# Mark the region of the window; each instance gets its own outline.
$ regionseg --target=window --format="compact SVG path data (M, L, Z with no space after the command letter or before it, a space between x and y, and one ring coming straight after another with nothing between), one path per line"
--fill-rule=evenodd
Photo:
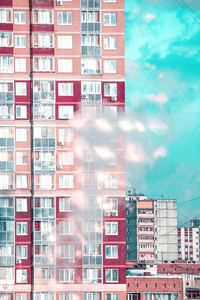
M16 296L16 300L28 300L28 297L26 293L17 293Z
M74 188L74 175L59 175L59 188Z
M47 189L45 190L49 189L49 190L53 189L53 179L52 175L41 175L40 178L40 189Z
M101 293L99 292L84 292L83 295L83 300L96 300L101 299Z
M27 269L17 269L16 272L16 283L27 283L27 276L28 272Z
M13 36L11 32L1 32L0 37L0 47L12 47L13 45Z
M81 83L81 94L101 94L101 83L99 82L88 82L90 81L86 82L87 81Z
M106 296L106 300L119 300L119 294L117 293L107 293Z
M116 73L117 71L117 61L115 60L104 60L104 73Z
M32 44L33 48L50 48L54 47L54 37L53 33L33 33L32 38Z
M118 176L116 175L106 175L105 178L104 183L104 187L109 189L110 188L117 188L118 186Z
M74 282L74 269L60 269L59 272L59 281L62 282Z
M62 235L73 235L74 233L74 222L69 220L65 221L60 221L58 226L59 230L59 234Z
M26 245L19 245L21 246L16 246L16 258L19 259L27 259L28 257L28 246Z
M26 24L26 13L23 11L15 11L14 14L14 23L17 24Z
M81 20L82 24L84 22L90 23L99 22L99 12L97 11L90 11L88 12L84 11L82 12L81 13Z
M33 71L44 72L50 72L54 71L54 58L52 57L33 57Z
M117 18L116 13L104 13L104 26L116 26L117 22Z
M86 269L87 268L83 269L83 281L85 282L96 283L100 282L101 278L101 269L95 268L88 268Z
M27 165L28 159L28 153L26 152L16 152L16 165Z
M117 96L117 83L104 83L104 96L107 97L111 97L115 96L113 97Z
M118 0L104 0L104 2L116 2ZM112 299L115 300L117 299ZM108 300L107 298L106 300ZM109 298L109 300L110 300L110 299Z
M27 106L25 105L16 105L16 118L19 119L26 119L27 117Z
M26 72L26 59L22 58L15 58L15 71L18 72Z
M75 259L74 258L75 249L74 245L64 244L65 245L60 245L60 258L65 258L73 260L71 262Z
M26 212L28 211L27 198L17 198L16 201L16 211L19 212Z
M63 82L65 83L58 83L58 95L61 96L73 96L73 83Z
M9 189L11 189L12 188L10 184L9 183L9 175L4 174L2 175L1 173L0 178L0 190Z
M33 24L53 24L54 20L53 22L53 10L49 9L33 9L32 14L33 18L32 20Z
M26 96L27 94L27 83L25 82L16 82L16 96Z
M65 152L59 152L59 164L62 165L73 165L74 163L74 153L72 151L69 151Z
M58 59L58 72L67 73L72 72L73 70L73 66L72 59Z
M27 140L27 128L16 128L16 141L19 142L26 142Z
M51 279L55 277L54 274L54 269L52 268L41 268L41 279Z
M60 293L59 296L59 300L75 300L76 299L75 294L71 293Z
M58 48L63 49L72 49L72 36L64 35L58 35Z
M105 272L106 282L118 282L118 269L106 269Z
M118 198L113 198L109 197L105 199L105 201L104 208L105 212L111 212L111 214L117 216L118 214Z
M58 130L58 134L59 142L57 143L71 142L73 141L74 133L74 129L69 127L70 128L59 128Z
M15 48L26 48L26 36L24 35L15 35Z
M59 211L73 211L73 202L72 198L59 198Z
M111 259L117 259L118 257L118 246L116 245L107 245L109 246L105 246L105 254L106 258Z
M16 175L16 188L27 188L28 181L26 180L28 180L28 176L26 175Z
M100 46L100 35L96 34L83 34L81 37L81 45L84 46Z
M74 109L73 105L59 105L58 109L59 119L72 119L74 114Z
M0 23L12 23L12 9L6 8L1 8L0 11Z
M104 39L104 49L116 49L117 47L117 37L115 36L105 36Z
M0 56L0 73L13 73L14 69L13 58L13 56Z
M58 12L58 25L72 25L72 12Z
M118 235L118 222L105 222L105 235Z

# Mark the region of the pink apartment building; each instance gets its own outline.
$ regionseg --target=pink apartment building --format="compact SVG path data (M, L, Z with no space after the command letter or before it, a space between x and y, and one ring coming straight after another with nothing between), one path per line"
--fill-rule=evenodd
M123 154L123 135L117 131L117 121L125 106L124 49L124 0L0 0L0 300L27 300L31 298L38 300L121 300L126 298L125 173ZM105 147L113 153L108 159L102 156ZM112 124L111 134L106 133L106 126Z

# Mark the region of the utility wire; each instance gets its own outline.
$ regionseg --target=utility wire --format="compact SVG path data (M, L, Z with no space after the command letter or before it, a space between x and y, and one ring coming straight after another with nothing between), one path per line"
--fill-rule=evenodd
M181 0L176 0L191 16L200 24L200 19L199 19L195 16L191 10L191 9L190 5L188 8L188 4L183 3Z

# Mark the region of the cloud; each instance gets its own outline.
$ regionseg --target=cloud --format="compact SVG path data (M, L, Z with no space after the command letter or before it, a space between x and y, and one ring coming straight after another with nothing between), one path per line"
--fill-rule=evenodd
M155 19L155 15L153 14L146 14L144 17L145 22L149 23L150 22Z
M146 99L150 101L161 105L166 103L167 101L168 103L168 97L167 95L163 93L160 93L156 95L154 94L152 94L146 95Z
M148 128L153 132L158 134L165 133L168 129L168 125L159 119L155 118L150 118L148 121Z
M165 157L167 154L167 149L165 147L161 146L155 150L153 154L154 158L157 159L159 157Z

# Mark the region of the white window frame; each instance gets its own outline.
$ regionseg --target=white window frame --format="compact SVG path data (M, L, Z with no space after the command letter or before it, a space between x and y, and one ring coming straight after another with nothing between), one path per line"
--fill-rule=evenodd
M16 235L28 235L28 222L16 222ZM18 231L18 226L20 226L20 231ZM24 229L26 229L25 233L24 234Z
M27 283L28 281L28 270L26 269L16 269L16 283Z
M58 225L59 231L59 235L74 235L74 222L71 220L67 220L63 221L60 221Z
M54 24L54 13L53 9L33 9L32 12L32 23L35 24L47 24L49 25ZM35 22L34 18L34 14L39 14L37 15L38 19L38 22ZM45 16L45 13L49 13L49 17Z
M59 105L58 108L58 115L59 119L73 119L74 115L74 106L72 105Z
M62 189L69 189L74 188L74 179L75 179L73 174L61 174L63 175L59 175L59 188Z
M54 72L54 57L40 56L34 56L32 61L33 67L33 71L38 72ZM37 61L38 66L36 67L35 68L35 63L36 59Z
M62 212L73 211L73 199L70 197L61 197L63 198L59 198L59 211Z
M104 13L104 22L104 26L116 26L117 24L117 13L110 12L108 13ZM115 15L115 18L116 22L112 24L112 16ZM105 23L106 19L105 18L108 17L108 21L109 21L106 25L106 21Z
M19 73L23 72L26 72L27 68L27 62L26 58L15 58L15 72L21 72Z
M117 60L106 60L108 59L104 60L104 73L113 74L117 73Z
M16 259L28 259L28 245L17 245L16 248ZM20 256L19 254L20 251Z
M58 142L63 143L65 142L70 143L73 141L74 135L74 129L71 127L66 127L64 128L59 128L58 131Z
M107 50L116 50L117 48L117 36L104 36L104 49Z
M58 85L58 96L73 96L73 92L74 88L73 83L69 82L59 82Z
M118 253L119 249L118 245L106 245L105 248L105 257L108 259L118 259ZM107 255L106 253L106 249L111 249L109 250L111 255ZM115 256L115 253L117 253L117 256ZM117 252L116 250L117 248Z
M16 82L16 96L27 96L27 82Z
M28 294L26 293L16 293L16 300L28 300Z
M118 230L119 230L118 226L118 222L105 222L105 235L118 235ZM113 228L115 226L117 226L117 231L115 232ZM110 225L110 229L109 227Z
M16 175L16 188L19 189L27 189L28 185L28 175L18 175L20 174Z
M16 212L27 212L28 210L28 199L26 198L16 198Z
M27 119L27 105L16 105L16 119Z
M26 12L24 11L15 11L14 14L14 23L18 25L21 25L26 24ZM19 20L20 21L16 20L16 16L19 15Z
M59 272L59 282L74 282L74 269L60 269ZM61 280L61 272L63 272L63 280Z
M75 294L71 292L67 293L69 292L65 293L59 293L59 300L75 300L76 298ZM72 0L67 0L70 1Z
M65 58L61 58L63 59L58 59L58 72L61 73L72 73L73 71L73 60L71 59Z
M0 47L13 47L13 33L11 32L1 32L0 37Z
M57 24L60 25L72 25L73 21L73 17L72 12L69 12L66 11L62 12L58 12L57 15ZM66 21L68 22L64 23L63 21L63 17L65 13L66 15ZM60 14L60 18L59 16Z
M119 300L119 293L106 293L106 300Z
M72 35L58 35L57 38L58 45L58 49L72 49L73 47L73 39Z
M16 141L19 142L27 142L27 128L16 128Z
M71 244L61 244L60 247L60 258L63 259L67 259L74 260L75 254L75 245Z
M15 34L15 48L26 48L26 35L21 35Z
M74 163L74 152L72 151L60 151L59 153L58 151L59 159L59 165L73 165Z
M52 33L40 33L42 32L38 33L34 32L32 35L32 47L35 48L53 48L54 46L54 34ZM35 39L37 39L37 43L36 44Z
M119 282L119 270L117 269L105 269L105 281L108 282ZM117 271L117 280L113 280L113 275L114 271ZM110 272L110 278L111 276L110 280L107 280L106 277L106 273L107 273Z
M116 97L117 95L117 83L104 83L104 96L107 97Z
M0 8L0 21L1 25L3 23L10 24L8 23L13 23L13 16L12 9L10 8ZM10 20L7 20L7 13L10 18Z
M6 55L2 55L1 57L0 55L0 73L13 73L14 71L14 57L12 56L7 55L6 57Z

